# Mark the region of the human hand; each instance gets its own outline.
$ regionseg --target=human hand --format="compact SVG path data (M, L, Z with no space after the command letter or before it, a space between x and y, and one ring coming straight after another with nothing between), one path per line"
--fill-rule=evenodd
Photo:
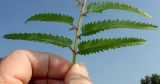
M87 70L85 66L82 64L76 64L71 67L71 63L63 58L49 53L43 52L38 52L27 50L18 50L13 52L0 61L0 84L92 84L88 76Z

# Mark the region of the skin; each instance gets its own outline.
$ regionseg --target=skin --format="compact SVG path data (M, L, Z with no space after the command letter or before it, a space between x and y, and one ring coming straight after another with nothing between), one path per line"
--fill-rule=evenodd
M77 64L71 65L71 63L65 59L59 56L49 53L43 52L39 52L27 50L17 50L11 53L3 59L1 59L0 64L0 84L92 84L89 78L87 70L84 64Z

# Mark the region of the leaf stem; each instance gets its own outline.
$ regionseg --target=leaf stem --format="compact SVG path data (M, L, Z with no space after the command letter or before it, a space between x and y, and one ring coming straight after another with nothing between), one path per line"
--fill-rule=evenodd
M81 6L81 11L78 23L75 36L75 40L74 47L74 51L72 52L73 54L72 64L75 64L76 62L76 58L77 52L76 54L78 45L78 41L79 37L78 39L79 34L82 21L83 17L85 12L86 0L84 0Z

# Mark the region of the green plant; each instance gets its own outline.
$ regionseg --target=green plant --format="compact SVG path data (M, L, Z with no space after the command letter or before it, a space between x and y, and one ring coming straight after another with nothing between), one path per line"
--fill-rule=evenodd
M156 74L152 74L151 76L145 76L145 78L143 79L141 79L141 84L160 84L160 75Z
M147 41L146 40L139 38L128 37L120 38L103 38L84 41L79 42L80 38L86 37L100 32L106 30L121 28L135 29L150 30L154 30L158 28L156 27L158 26L147 23L139 22L128 20L118 20L120 19L114 20L107 20L95 22L92 22L81 26L82 21L83 17L84 17L92 13L101 13L106 10L113 9L122 10L132 12L140 15L145 17L146 18L152 19L152 17L147 13L137 8L124 4L122 4L118 2L93 2L88 4L87 7L87 11L85 11L86 5L86 0L83 0L83 2L76 0L80 7L81 7L81 11L80 16L78 21L78 25L76 26L73 24L74 18L70 16L64 14L54 13L43 13L34 15L27 19L25 23L36 21L56 22L65 23L70 25L73 27L69 29L75 31L75 40L73 41L70 39L66 37L62 36L55 36L50 34L34 33L18 33L8 34L4 35L4 38L8 39L17 40L23 40L34 41L38 42L47 43L59 46L64 48L68 48L72 51L73 55L72 64L76 63L76 58L77 54L81 55L85 55L98 52L101 51L113 49L122 47L133 46L142 44ZM73 42L75 44L72 46ZM80 30L81 28L81 32L80 34Z

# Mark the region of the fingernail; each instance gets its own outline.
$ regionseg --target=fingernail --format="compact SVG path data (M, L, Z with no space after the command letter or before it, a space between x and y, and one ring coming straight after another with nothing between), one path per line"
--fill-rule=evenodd
M75 83L80 84L92 84L88 75L88 72L85 64L84 63L80 63L78 64L74 64L71 69L67 75L65 79L65 83L68 84L77 84Z
M79 65L81 65L85 67L88 66L84 63L79 63Z
M81 63L80 62L79 66L82 74L88 77L89 79L88 71L86 65L87 64Z
M88 72L86 66L86 64L82 63L77 64L79 63L75 64L74 64L71 69L71 72L78 73L88 77Z

